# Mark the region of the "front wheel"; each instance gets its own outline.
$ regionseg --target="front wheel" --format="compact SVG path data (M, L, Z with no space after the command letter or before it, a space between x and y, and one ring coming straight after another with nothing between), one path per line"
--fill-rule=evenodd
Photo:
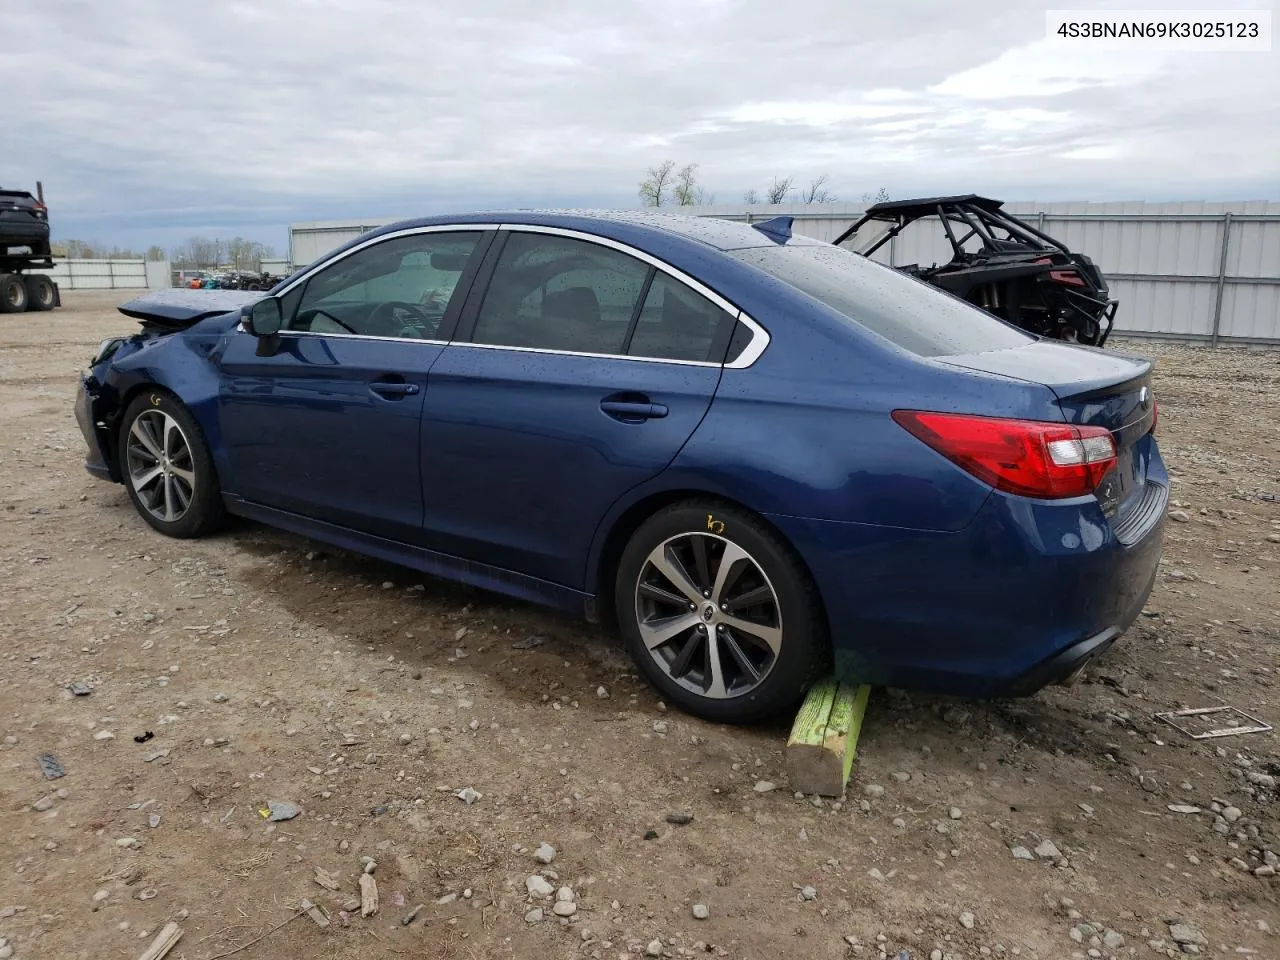
M793 706L829 663L830 651L825 619L815 586L793 549L762 521L743 510L693 500L661 510L636 531L622 554L615 585L615 607L629 651L647 677L664 695L689 712L713 721L737 723L762 719Z
M189 410L169 392L153 388L142 393L130 403L122 418L119 439L118 455L124 482L134 506L145 521L158 531L174 538L197 537L216 529L224 519L220 490L212 459L202 432Z

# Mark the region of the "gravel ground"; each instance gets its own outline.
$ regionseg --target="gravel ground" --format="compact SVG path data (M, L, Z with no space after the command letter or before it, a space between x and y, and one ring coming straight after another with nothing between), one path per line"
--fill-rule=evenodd
M1158 360L1159 435L1175 481L1163 572L1143 618L1081 684L1017 702L972 703L875 691L848 796L841 804L792 796L783 771L784 724L744 729L710 725L664 708L612 639L570 619L245 523L199 543L166 540L141 523L121 488L89 478L71 408L76 373L100 338L134 329L114 308L121 294L69 293L60 312L0 318L0 958L136 958L169 919L186 933L171 958L317 958L477 958L674 956L868 958L1280 956L1277 796L1280 758L1274 733L1197 743L1154 719L1156 711L1224 703L1280 721L1280 354L1125 344ZM381 910L362 918L359 879L371 858ZM67 775L47 782L37 755L54 754ZM297 910L305 897L328 913L325 929Z

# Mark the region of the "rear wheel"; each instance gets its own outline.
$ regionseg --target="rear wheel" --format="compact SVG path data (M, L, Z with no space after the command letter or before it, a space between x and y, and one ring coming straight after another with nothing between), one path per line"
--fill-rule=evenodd
M27 310L28 300L27 288L23 281L23 277L15 274L0 274L0 312L9 313L19 313Z
M220 490L211 455L199 426L187 408L169 393L154 388L139 395L128 407L121 421L118 455L125 484L136 509L146 522L161 533L178 538L197 537L216 529L224 519Z
M56 301L54 282L47 276L42 274L29 274L24 278L28 299L28 308L33 311L48 311L53 309Z
M793 705L829 663L829 643L817 591L795 552L760 520L743 510L693 500L662 510L638 529L623 552L615 584L615 607L629 651L648 678L667 697L689 712L719 722L747 722L771 716Z

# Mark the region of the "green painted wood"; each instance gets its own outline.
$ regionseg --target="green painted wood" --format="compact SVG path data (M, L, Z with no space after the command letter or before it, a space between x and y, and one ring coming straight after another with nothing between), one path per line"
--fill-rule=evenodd
M850 775L870 691L869 687L829 678L814 686L797 714L786 748L787 769L793 789L809 794L841 796Z

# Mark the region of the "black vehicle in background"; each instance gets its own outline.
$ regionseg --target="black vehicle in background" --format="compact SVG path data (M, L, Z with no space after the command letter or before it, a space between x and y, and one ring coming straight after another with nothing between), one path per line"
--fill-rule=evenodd
M916 221L932 218L944 232L953 252L952 258L944 264L896 266L899 270L944 289L1033 334L1070 342L1102 347L1110 333L1119 301L1110 298L1107 282L1089 256L1072 252L1063 244L1003 210L1001 201L971 194L956 196L881 202L870 207L856 223L833 242L869 257Z
M53 265L47 208L41 199L27 191L0 189L0 313L18 313L30 309L36 311L49 310L58 305L60 301L57 285L45 274L23 272L32 269L51 269Z

